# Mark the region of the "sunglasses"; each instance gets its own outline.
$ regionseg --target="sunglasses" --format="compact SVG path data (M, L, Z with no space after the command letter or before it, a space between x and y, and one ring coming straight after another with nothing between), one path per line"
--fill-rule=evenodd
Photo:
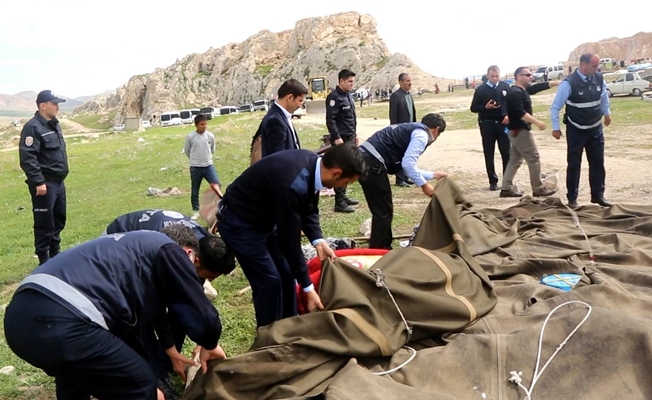
M520 74L521 76L532 77L532 74Z

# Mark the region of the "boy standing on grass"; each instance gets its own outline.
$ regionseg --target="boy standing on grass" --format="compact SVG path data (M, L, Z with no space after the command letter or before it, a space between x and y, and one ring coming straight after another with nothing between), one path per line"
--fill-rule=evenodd
M193 211L192 220L197 220L199 217L199 190L203 179L207 180L213 190L221 197L222 195L220 189L221 184L212 159L216 148L214 135L207 130L207 119L205 115L200 114L195 117L195 132L190 133L186 138L184 148L184 153L189 157L190 163L191 191L191 203Z

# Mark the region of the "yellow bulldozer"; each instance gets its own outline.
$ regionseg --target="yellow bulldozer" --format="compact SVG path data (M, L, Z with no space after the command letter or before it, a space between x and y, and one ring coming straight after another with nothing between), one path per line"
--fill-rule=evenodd
M305 103L305 110L307 115L316 114L325 114L326 110L326 98L330 93L331 91L328 84L328 79L324 76L319 76L317 77L310 77L308 80L308 92L307 100Z

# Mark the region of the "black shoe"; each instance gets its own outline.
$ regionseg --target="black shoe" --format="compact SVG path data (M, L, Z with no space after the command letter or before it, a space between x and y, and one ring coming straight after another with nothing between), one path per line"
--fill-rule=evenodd
M593 198L591 199L591 203L597 204L603 207L610 207L612 204L607 201L603 198L605 197L601 197L599 198Z
M556 191L544 188L539 191L534 193L533 194L534 197L547 197L552 195L556 193L554 192Z
M39 265L41 265L48 261L50 258L49 254L47 253L39 253L37 254L39 261Z
M343 202L336 202L334 208L334 212L345 213L351 213L355 212L355 208L345 202L341 201Z
M490 186L489 190L492 191L497 191L499 189L497 184L493 183L495 184L490 184Z
M403 181L398 181L400 182L396 182L395 186L400 187L408 187L410 186L407 182Z
M344 202L348 205L354 206L359 204L359 201L358 201L354 199L349 198L346 196L344 196Z
M505 198L511 198L522 197L523 195L522 193L514 191L515 190L501 190L500 195L498 196Z
M579 206L576 200L569 200L568 203L568 207L572 208L570 209L575 209L579 207Z
M165 400L178 400L180 396L178 392L173 388L172 384L169 380L169 378L159 378L157 381L157 388L165 395Z

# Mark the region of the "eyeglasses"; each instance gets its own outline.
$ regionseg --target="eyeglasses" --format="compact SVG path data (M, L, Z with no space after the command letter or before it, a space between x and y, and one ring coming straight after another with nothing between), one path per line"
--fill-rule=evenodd
M520 74L521 76L532 77L532 76L531 72L530 74Z

